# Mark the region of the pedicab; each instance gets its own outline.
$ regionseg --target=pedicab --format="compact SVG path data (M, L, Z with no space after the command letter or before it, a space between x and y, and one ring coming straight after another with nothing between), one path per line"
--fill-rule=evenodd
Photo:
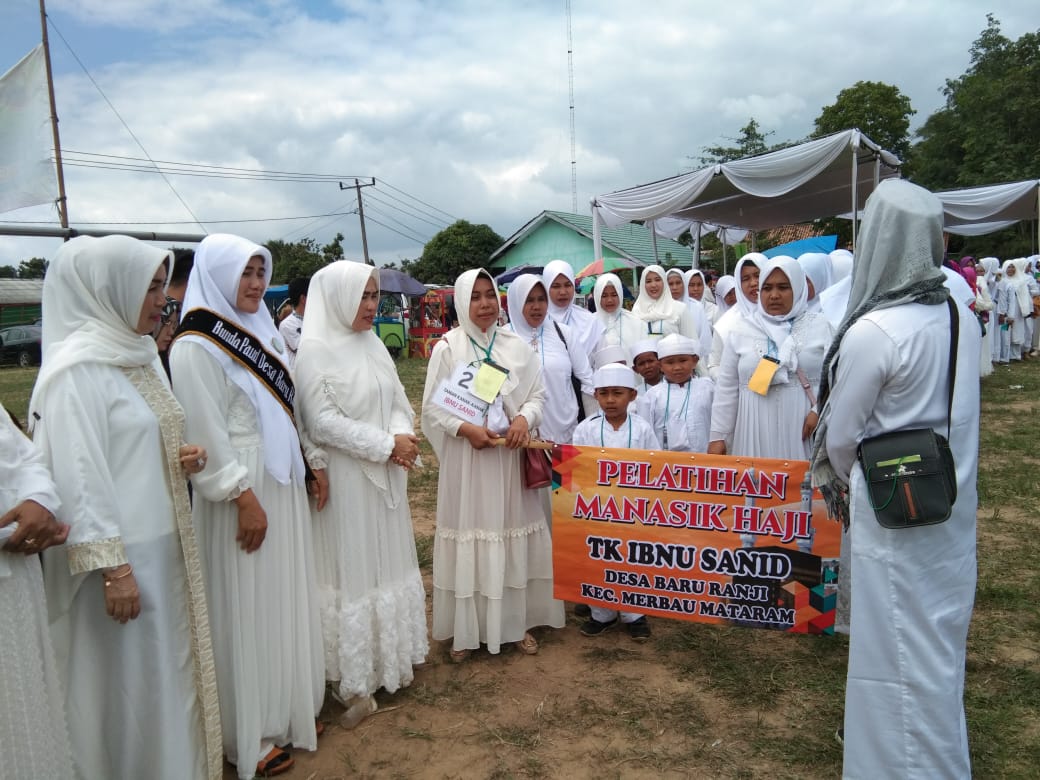
M436 343L451 328L454 317L454 296L452 287L431 287L423 296L412 299L413 303L410 309L408 340L410 357L429 358Z

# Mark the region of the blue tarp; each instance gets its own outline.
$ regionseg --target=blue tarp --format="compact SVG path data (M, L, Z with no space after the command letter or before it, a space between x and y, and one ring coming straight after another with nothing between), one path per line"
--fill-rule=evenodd
M836 249L837 235L828 235L826 236L816 236L775 246L762 252L765 256L770 258L781 255L790 256L796 258L802 254L815 252L820 253L828 253Z

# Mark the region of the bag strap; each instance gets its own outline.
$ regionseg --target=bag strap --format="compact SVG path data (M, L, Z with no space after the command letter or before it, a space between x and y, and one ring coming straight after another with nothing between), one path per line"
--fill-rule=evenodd
M947 438L949 442L952 423L952 407L956 369L956 362L959 338L959 316L953 298L948 295L947 302L950 314L950 348L948 372L948 400L947 409L948 415Z
M568 345L560 327L558 323L554 320L552 320L555 330L566 349Z

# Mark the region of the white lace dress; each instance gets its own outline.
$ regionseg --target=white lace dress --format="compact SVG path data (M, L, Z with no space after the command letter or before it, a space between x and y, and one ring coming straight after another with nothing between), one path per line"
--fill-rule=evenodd
M315 516L314 534L316 566L327 679L336 682L342 698L370 695L381 687L391 693L413 682L413 666L423 662L428 652L425 593L418 564L407 494L407 472L401 467L386 464L394 445L394 434L412 433L411 410L383 402L396 396L383 373L372 371L363 387L362 405L378 418L381 409L389 412L382 425L347 417L341 412L334 389L325 380L300 390L301 405L310 438L327 451L330 492L328 505Z
M810 454L809 441L802 441L802 427L810 408L809 400L797 376L790 375L786 384L772 384L764 397L748 389L748 382L768 349L767 335L748 319L734 315L735 319L723 342L723 355L717 376L711 423L711 441L722 440L728 441L728 454L769 458L808 460ZM811 384L814 396L818 392L823 360L833 335L830 325L822 314L808 312L796 319L791 336L795 339L798 365Z

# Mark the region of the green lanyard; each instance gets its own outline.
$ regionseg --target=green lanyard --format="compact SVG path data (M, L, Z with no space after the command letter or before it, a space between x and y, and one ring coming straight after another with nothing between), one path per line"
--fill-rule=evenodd
M628 448L632 449L632 421L631 414L627 415L628 431ZM601 426L600 433L601 447L605 446L604 435L605 414L601 418Z
M480 359L480 352L484 353L484 362L492 363L491 355L494 343L497 336L497 331L496 329L487 348L485 349L479 345L477 343L472 337L469 337L470 342L473 347L479 361Z

